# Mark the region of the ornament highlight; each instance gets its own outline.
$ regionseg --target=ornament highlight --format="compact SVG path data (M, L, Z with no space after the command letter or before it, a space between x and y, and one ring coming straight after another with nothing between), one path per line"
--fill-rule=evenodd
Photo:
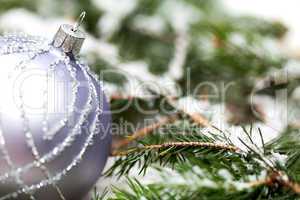
M109 106L103 91L103 87L97 78L77 56L84 39L84 33L78 28L85 14L82 14L79 22L76 26L62 25L53 40L49 42L43 38L18 34L6 35L0 38L0 90L2 94L0 100L0 200L11 199L41 199L45 200L64 199L70 200L82 198L91 188L100 176L110 151L111 139L110 129L111 121Z

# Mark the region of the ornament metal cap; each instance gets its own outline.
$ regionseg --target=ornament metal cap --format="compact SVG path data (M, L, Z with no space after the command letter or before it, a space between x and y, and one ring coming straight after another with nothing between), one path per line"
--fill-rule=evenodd
M55 47L60 48L66 53L73 53L71 54L76 55L79 53L83 43L85 39L85 34L83 31L79 30L79 26L80 26L86 14L86 12L82 12L77 21L74 25L65 24L61 25L59 29L55 35L53 39L52 45Z

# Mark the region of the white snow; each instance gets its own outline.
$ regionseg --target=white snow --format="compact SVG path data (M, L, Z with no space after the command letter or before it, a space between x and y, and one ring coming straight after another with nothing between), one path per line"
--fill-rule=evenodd
M133 21L133 25L136 29L150 33L150 34L159 35L163 34L165 32L166 26L165 22L162 17L158 15L152 16L141 15L137 15L135 19Z
M300 102L300 87L297 87L293 92L292 97L295 101Z
M184 31L188 30L189 26L190 25L200 20L200 15L198 11L192 6L188 4L183 1L175 0L164 0L161 6L160 11L161 15L165 17L169 23L173 26L174 29L179 31Z
M263 0L265 1L257 0L246 1L236 0L222 0L224 5L230 12L234 12L237 15L253 15L258 17L267 19L275 21L280 21L287 25L289 29L289 31L283 41L283 46L285 50L293 55L299 56L300 40L300 29L299 22L300 14L299 9L300 5L300 1L294 0L277 1L271 0Z
M92 3L100 10L104 12L104 16L103 16L99 19L98 26L99 31L102 35L105 38L109 38L113 33L119 29L120 24L123 19L135 9L137 5L137 1L135 0L93 0Z

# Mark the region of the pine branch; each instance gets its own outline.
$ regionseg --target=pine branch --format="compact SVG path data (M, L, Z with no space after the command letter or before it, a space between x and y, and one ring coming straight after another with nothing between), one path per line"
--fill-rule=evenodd
M289 127L280 136L267 144L266 145L266 149L267 153L269 153L276 152L286 156L285 167L284 169L288 175L300 183L300 134L299 129L296 129Z
M143 184L136 179L127 178L128 182L129 189L122 189L114 187L112 190L113 196L106 198L112 200L118 199L129 200L134 200L145 199L149 200L164 199L172 200L176 199L185 200L198 200L200 196L203 199L214 199L223 200L238 199L240 200L257 199L265 200L270 199L298 199L297 195L288 191L284 190L285 186L278 187L279 185L275 182L270 183L271 181L269 179L257 181L250 183L244 182L246 184L238 183L243 185L243 187L236 185L236 187L234 182L228 183L227 180L220 181L214 180L218 186L209 186L201 185L201 181L205 181L194 177L193 181L188 184L170 182L164 183L163 182L150 184L147 185ZM197 172L193 175L197 178Z
M112 155L115 156L126 156L131 153L134 152L138 152L146 150L158 150L166 148L170 148L175 147L173 148L180 147L191 147L198 148L196 147L203 148L207 148L223 150L235 152L240 151L239 148L238 148L234 146L223 144L219 144L204 142L170 142L168 143L160 144L144 146L143 147L131 149L126 151L116 152Z
M249 151L245 152L234 146L226 143L226 138L220 137L216 137L212 132L211 135L199 134L201 129L193 127L190 125L185 129L193 134L183 135L180 128L178 130L168 127L170 134L166 133L162 138L156 134L148 135L142 142L143 146L120 152L117 156L121 156L107 173L107 175L116 174L120 176L129 173L133 166L137 164L140 170L140 173L145 172L146 169L156 163L164 167L169 166L180 174L193 173L194 166L199 166L212 181L219 185L213 188L208 188L196 185L202 180L195 180L194 187L187 184L174 184L156 183L148 185L143 185L136 182L138 180L131 180L130 188L135 187L142 187L144 191L157 194L164 199L174 199L175 195L179 199L198 199L199 195L210 199L215 197L211 194L216 194L215 198L222 199L268 199L272 196L272 199L296 199L299 194L299 184L288 175L288 169L284 169L276 162L271 161L269 157L269 145L265 145L262 138L261 141L264 149L260 149L254 142L252 138L252 127L250 131L243 129L249 138L250 145L243 141L244 145L249 148ZM240 189L237 187L234 191L223 186L229 183L225 179L220 183L220 177L215 175L216 170L228 169L234 179L237 183L242 182L244 186ZM146 195L146 199L153 199L145 193L141 193L131 192L127 190L118 189L113 191L115 197L123 197L123 199L139 199L141 194ZM253 181L248 181L248 176L259 175L263 170L268 171L266 178ZM161 142L158 144L145 144L148 142L154 141ZM167 140L177 140L181 142L162 142ZM285 140L276 141L282 144L283 141L287 142L286 137ZM219 198L219 193L226 194ZM178 128L183 125L177 124ZM233 171L232 165L235 166ZM251 145L255 146L252 149ZM196 139L197 141L191 141ZM293 139L288 141L294 141Z
M165 129L161 129L146 137L144 137L142 141L137 141L141 146L127 150L118 152L119 151L114 152L114 156L122 156L117 158L113 165L106 173L107 176L114 174L120 176L129 173L133 166L140 166L140 173L145 172L153 164L158 163L163 166L168 165L172 167L181 163L192 163L196 165L203 165L201 166L209 169L213 163L216 168L229 168L234 163L242 168L243 168L244 156L240 151L238 147L233 146L228 143L227 139L215 134L211 133L209 135L202 133L199 127L195 127L190 124L185 128L183 128L182 124L177 122L173 127L169 126ZM240 169L244 171L246 169Z

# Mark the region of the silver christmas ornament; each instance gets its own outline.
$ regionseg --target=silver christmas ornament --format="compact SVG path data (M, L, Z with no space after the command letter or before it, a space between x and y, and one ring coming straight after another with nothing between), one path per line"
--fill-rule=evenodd
M81 199L91 188L100 176L109 153L111 142L110 127L111 123L109 107L104 95L101 84L85 64L76 58L84 39L84 33L78 28L84 16L82 13L79 22L75 25L62 25L51 42L38 37L16 34L6 35L0 38L0 90L1 94L0 103L0 200L12 199L63 200Z

